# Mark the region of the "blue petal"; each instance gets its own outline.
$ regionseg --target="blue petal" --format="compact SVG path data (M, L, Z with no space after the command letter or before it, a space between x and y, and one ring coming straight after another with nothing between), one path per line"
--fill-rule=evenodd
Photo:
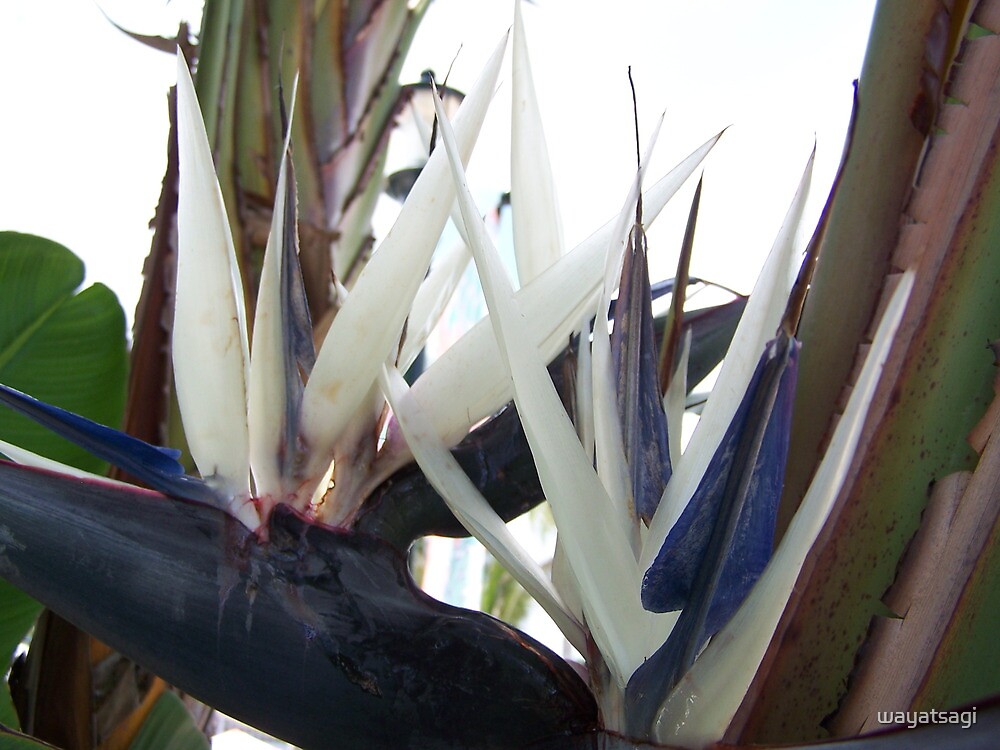
M47 404L0 383L0 402L141 480L153 488L174 496L216 504L220 504L219 496L200 479L185 475L183 466L179 462L180 450L155 446L66 410Z
M724 622L745 596L762 571L771 553L777 502L781 492L786 458L799 343L784 335L768 343L742 401L694 496L666 539L658 555L644 577L642 593L644 607L652 611L663 612L681 609L689 604L696 577L705 563L722 566L707 624ZM723 518L726 507L738 502L738 515L725 550L710 549L712 538ZM761 403L767 403L767 411L761 412ZM756 437L760 447L753 446Z
M778 504L782 493L788 451L791 420L797 374L797 354L800 344L794 342L787 362L781 374L777 392L763 437L761 448L752 471L750 488L743 503L722 569L719 586L715 591L704 629L706 638L719 631L735 612L763 572L772 554Z
M618 377L618 403L626 458L631 472L632 489L637 515L648 523L656 509L671 472L668 443L667 425L657 373L658 349L654 332L650 286L646 256L645 238L637 226L637 235L625 254L611 346Z
M649 610L661 612L683 609L669 638L633 675L627 687L628 703L632 708L628 721L631 729L649 725L660 698L683 677L708 639L728 621L762 573L771 555L777 506L783 485L800 344L785 333L767 344L742 401L695 494L670 533L649 570L644 574L642 604Z
M676 284L676 279L670 278L651 284L650 295L651 300L656 300L668 294L672 293ZM610 300L609 307L609 317L613 317L618 302L617 298ZM703 279L695 277L689 277L688 284L707 283Z

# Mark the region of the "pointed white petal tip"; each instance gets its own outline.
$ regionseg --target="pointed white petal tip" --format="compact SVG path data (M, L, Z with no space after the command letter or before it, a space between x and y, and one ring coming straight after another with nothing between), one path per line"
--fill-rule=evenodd
M662 500L652 520L640 567L647 569L696 489L746 391L760 354L780 323L792 285L797 257L795 243L798 229L808 195L814 159L810 156L780 230L751 294L711 395L681 461L667 486Z
M459 201L490 313L490 319L506 368L513 382L514 399L537 467L543 490L551 505L567 556L579 583L588 626L620 688L646 655L644 634L652 614L642 609L638 588L634 584L637 574L632 550L603 487L577 437L574 428L549 377L544 362L531 342L512 287L496 250L492 245L467 186L450 125L437 103L443 139L458 192Z
M512 72L513 76L513 99L511 129L511 205L512 209L515 257L520 285L524 286L557 261L564 252L562 229L554 178L552 173L546 140L532 76L520 5L517 3L515 13Z
M396 350L405 320L424 277L453 202L454 188L443 149L436 149L420 174L390 231L363 270L325 337L303 396L302 436L311 453L305 473L312 483L325 471L334 453L334 448L378 376L379 369L390 353ZM506 36L463 101L456 118L463 161L468 161L491 101L502 63Z
M249 472L246 383L249 358L243 288L229 224L197 96L183 56L178 56L177 113L179 180L176 296L172 348L178 402L191 454L203 475L217 475L224 491L231 496L249 495Z
M293 116L297 94L298 78L296 73L289 105L289 119L278 176L271 224L264 255L258 292L248 379L248 412L249 454L256 496L281 496L285 488L279 460L289 417L288 404L289 395L301 387L301 382L287 383L285 367L286 348L285 333L288 322L282 319L282 262L286 254L295 250L286 247L286 239L289 235L289 223L296 220L294 202L291 217L286 211L295 189L290 150ZM298 379L297 370L291 377Z

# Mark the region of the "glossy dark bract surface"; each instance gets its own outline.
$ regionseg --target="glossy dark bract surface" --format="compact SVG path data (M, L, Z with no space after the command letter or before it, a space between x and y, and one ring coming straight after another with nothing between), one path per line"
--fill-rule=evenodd
M415 588L399 551L375 537L310 525L282 506L273 513L266 545L221 511L200 503L174 500L158 493L80 480L0 462L0 574L70 620L207 703L302 747L431 748L520 747L594 728L597 712L587 687L568 664L533 640L487 615L443 605Z

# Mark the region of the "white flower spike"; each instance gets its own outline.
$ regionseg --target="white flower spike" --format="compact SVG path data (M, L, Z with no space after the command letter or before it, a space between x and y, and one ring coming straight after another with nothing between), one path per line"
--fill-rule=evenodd
M618 686L623 688L629 676L645 657L643 633L650 619L657 616L643 610L634 580L636 570L629 544L617 525L612 507L601 482L585 454L536 348L532 346L514 292L468 191L453 134L442 109L438 107L444 141L458 190L459 203L491 315L490 319L508 372L513 381L514 398L536 463L540 480L560 531L560 540L577 580L587 624Z
M511 399L512 390L504 369L489 318L480 321L430 366L413 387L424 403L433 403L437 406L430 416L446 444L452 445L462 438L473 424L492 413ZM593 310L604 276L604 260L614 229L614 218L515 294L531 339L538 347L542 357L548 361L564 348L566 340L578 327L582 318ZM720 132L704 143L647 191L644 197L644 208L647 225L653 221L669 200L696 170L721 137Z
M513 232L515 257L519 282L523 287L559 259L564 251L560 216L554 181L532 76L522 14L522 3L518 0L515 4L512 75L513 87L511 134L511 205L514 218Z
M328 470L336 444L376 380L381 366L398 344L403 325L452 206L454 190L449 180L445 155L436 151L428 160L402 208L396 222L362 272L324 340L303 396L302 439L309 453L303 473L303 494L311 497ZM467 95L458 113L462 158L468 159L494 91L506 44L503 38L471 92Z
M189 448L200 473L230 499L232 513L253 529L260 521L250 499L249 435L247 423L247 390L249 353L243 289L228 220L195 90L183 55L178 52L177 87L179 181L177 278L172 351L177 398Z

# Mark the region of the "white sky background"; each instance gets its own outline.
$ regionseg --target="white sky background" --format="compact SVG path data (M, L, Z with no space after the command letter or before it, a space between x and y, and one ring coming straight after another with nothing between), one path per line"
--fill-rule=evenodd
M748 292L776 232L815 137L819 144L812 216L817 213L839 158L851 101L851 82L859 73L874 0L718 0L694 3L671 0L541 0L524 8L533 66L562 207L565 237L570 248L620 208L634 165L632 106L626 71L631 63L638 92L641 138L647 139L661 111L668 114L649 175L655 179L714 132L731 126L708 163L692 272ZM0 52L0 102L0 228L38 233L58 240L85 258L90 281L102 281L117 291L129 315L137 299L142 261L149 247L148 223L153 214L165 161L166 91L175 74L173 59L139 45L113 29L90 0L0 1L0 26L6 33ZM414 79L428 66L443 76L460 44L464 45L449 83L466 90L512 18L512 4L503 0L434 0L413 46L404 77ZM506 152L510 87L507 75L473 167L478 189L499 193L508 187ZM103 0L102 6L118 22L139 32L169 34L200 5L194 0ZM691 189L676 199L650 236L655 278L671 276Z

